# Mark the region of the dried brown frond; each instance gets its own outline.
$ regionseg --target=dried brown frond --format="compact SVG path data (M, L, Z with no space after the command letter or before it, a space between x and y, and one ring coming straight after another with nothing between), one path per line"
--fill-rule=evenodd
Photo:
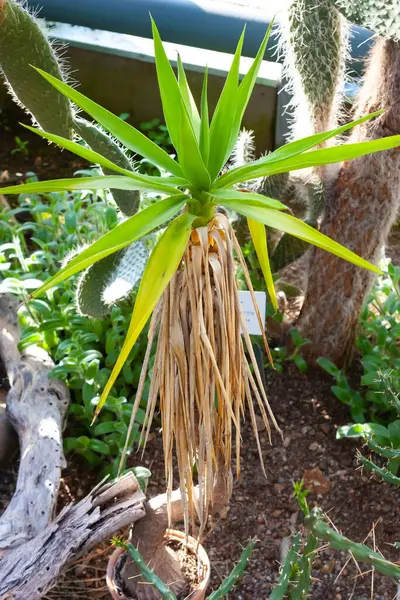
M171 494L173 487L173 452L177 457L180 486L184 507L186 533L197 514L203 531L214 502L216 486L228 504L232 491L231 463L233 428L236 436L236 471L240 474L240 424L248 404L263 471L262 451L257 430L253 401L254 396L270 436L270 421L279 430L269 405L256 359L241 310L236 279L235 250L246 274L249 286L255 300L247 270L232 228L225 216L217 214L214 220L206 226L193 231L183 258L182 264L162 296L151 324L149 338L149 349L158 334L157 350L153 369L146 416L146 428L142 432L142 441L146 442L158 399L161 411L167 492ZM139 386L132 418L140 402L142 386ZM141 383L146 375L148 358L146 354ZM199 495L194 494L196 482L199 487ZM225 488L221 493L221 480Z

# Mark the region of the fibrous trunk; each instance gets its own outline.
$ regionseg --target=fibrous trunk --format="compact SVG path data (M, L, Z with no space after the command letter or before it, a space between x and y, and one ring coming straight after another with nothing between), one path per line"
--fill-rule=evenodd
M217 488L218 502L221 502L221 484L227 505L232 491L231 468L233 431L236 436L236 471L240 472L240 423L247 402L258 442L253 403L253 395L257 402L269 433L268 415L276 423L270 410L250 340L241 311L235 275L234 247L243 266L244 261L232 229L225 216L218 214L208 226L194 230L184 255L182 264L164 293L153 317L149 333L149 348L158 334L157 350L152 372L146 419L148 432L159 397L160 402L167 488L169 495L173 488L173 452L176 454L187 532L190 523L198 516L203 528L215 499L214 493ZM140 401L140 384L132 416ZM198 497L194 491L197 480L199 486ZM145 361L142 382L146 369Z
M321 231L369 261L377 264L389 232L398 212L400 196L400 149L395 149L369 155L342 165L337 179L327 191L325 212L321 225ZM298 326L313 343L307 355L310 360L324 355L339 365L345 364L350 358L356 333L358 320L364 300L373 283L374 275L321 250L313 250L307 293ZM380 109L386 109L381 116L356 128L348 143L377 139L400 133L400 44L389 40L377 42L365 75L365 84L360 94L357 110L358 117Z

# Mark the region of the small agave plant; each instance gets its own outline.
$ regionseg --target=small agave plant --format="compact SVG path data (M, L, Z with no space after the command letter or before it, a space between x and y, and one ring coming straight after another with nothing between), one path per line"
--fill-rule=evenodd
M236 436L237 473L240 469L240 422L247 404L262 459L255 421L254 398L270 433L270 421L278 428L268 403L260 374L240 308L235 272L236 259L246 271L242 253L229 220L218 208L222 207L246 217L272 303L277 308L277 303L267 250L266 225L320 247L364 268L379 272L377 268L290 214L280 201L247 191L239 191L238 185L258 178L346 160L400 145L400 136L321 149L314 148L377 113L333 130L290 143L259 159L221 173L231 155L237 140L243 115L254 87L269 35L268 31L246 76L239 83L239 65L244 36L240 38L227 79L211 119L208 107L206 69L199 109L193 98L179 56L177 78L166 56L156 25L152 21L156 67L165 121L177 155L176 161L139 131L55 77L38 70L47 81L95 120L125 147L152 162L167 176L147 176L121 168L98 153L60 136L34 129L37 134L116 174L76 179L64 179L6 188L1 191L7 194L51 192L78 189L136 190L160 194L158 201L123 221L107 234L74 257L33 295L38 296L58 283L131 244L157 228L164 226L165 230L150 255L139 286L131 322L122 349L96 409L95 418L99 413L135 343L150 317L149 342L132 416L132 423L140 401L152 344L158 340L143 436L146 442L158 399L161 408L166 477L169 494L173 485L173 453L175 447L187 529L196 513L204 526L211 509L216 481L223 479L225 500L231 496L231 467L233 430Z

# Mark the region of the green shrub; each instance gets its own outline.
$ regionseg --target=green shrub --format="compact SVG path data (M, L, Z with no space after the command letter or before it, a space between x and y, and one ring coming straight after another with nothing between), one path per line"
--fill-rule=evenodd
M361 379L361 391L352 388L346 375L331 362L324 358L318 359L319 365L336 379L336 385L331 388L336 397L342 402L349 406L352 418L357 423L371 422L386 425L397 419L400 411L400 349L398 342L400 335L400 295L399 290L400 268L388 263L385 275L379 278L369 296L361 315L360 324L360 331L356 344L361 356L361 361L363 372Z
M99 397L99 391L104 387L120 349L131 318L132 308L131 302L125 301L112 308L110 315L103 319L92 319L79 314L75 304L75 280L66 281L54 287L42 299L29 299L29 294L57 271L65 255L74 252L77 246L90 243L115 226L118 221L117 209L107 199L103 191L93 195L89 190L70 193L64 192L45 195L19 195L17 207L0 211L0 237L5 241L0 247L0 293L12 293L24 301L19 310L19 320L22 333L19 346L21 351L31 344L39 345L49 352L55 363L51 376L65 381L71 390L72 399L64 449L81 454L91 466L107 465L103 471L116 475L126 435L146 344L145 332L132 349L130 357L116 383L96 426L91 427L94 410ZM138 428L144 419L149 382L148 378L142 400L143 408L139 409L133 429L131 442L138 440ZM35 174L29 174L28 182L37 181ZM86 175L95 173L91 170L76 173Z

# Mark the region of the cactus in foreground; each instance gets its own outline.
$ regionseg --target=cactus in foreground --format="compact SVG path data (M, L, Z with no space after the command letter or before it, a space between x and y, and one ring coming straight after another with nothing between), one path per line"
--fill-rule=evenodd
M320 540L327 542L335 549L350 552L355 559L362 563L373 566L376 570L384 575L394 578L396 582L400 582L400 566L387 560L379 553L374 551L364 544L354 542L341 534L329 526L325 520L323 512L319 509L315 507L305 519L305 526L310 531Z
M177 600L177 596L155 573L145 562L138 548L129 543L125 543L121 538L114 538L112 542L115 545L124 548L138 567L144 579L156 589L163 600ZM235 566L229 576L225 579L217 590L211 593L208 600L221 600L230 593L241 577L242 577L255 546L255 540L250 540L246 547L242 552L239 561Z
M145 562L138 548L129 543L124 542L121 538L114 538L112 541L113 544L126 550L139 568L144 579L158 591L163 600L177 600L175 593L170 590L167 584L165 584Z
M329 526L325 519L324 514L319 508L315 508L305 518L304 525L309 532L307 542L303 549L299 551L299 535L295 536L292 546L281 569L277 583L270 596L269 600L282 600L286 598L292 600L304 600L309 597L311 583L312 565L319 540L327 543L334 549L351 553L356 561L373 567L383 575L393 578L396 582L400 584L400 566L385 559L382 554L374 551L367 545L355 542L344 536Z
M239 579L242 577L255 546L255 541L251 540L243 551L238 562L230 574L222 583L220 587L209 596L209 600L220 600L226 596L233 588L237 584Z
M394 579L400 584L400 566L387 560L378 552L374 551L366 545L350 540L328 525L322 510L316 507L310 510L306 498L308 491L304 489L304 482L294 483L294 494L304 515L304 524L307 531L307 540L301 549L301 534L296 535L282 565L278 579L268 600L304 600L309 597L312 577L312 566L317 550L318 542L322 541L329 544L332 548L350 553L355 560L373 567L379 572Z
M287 594L287 592L298 571L298 555L301 538L299 533L293 538L293 542L287 554L281 567L277 583L272 592L268 600L283 600Z
M358 459L361 464L368 472L375 473L383 480L393 485L400 486L400 477L393 474L390 470L385 467L381 467L379 466L371 460L368 459L360 454L358 457Z

